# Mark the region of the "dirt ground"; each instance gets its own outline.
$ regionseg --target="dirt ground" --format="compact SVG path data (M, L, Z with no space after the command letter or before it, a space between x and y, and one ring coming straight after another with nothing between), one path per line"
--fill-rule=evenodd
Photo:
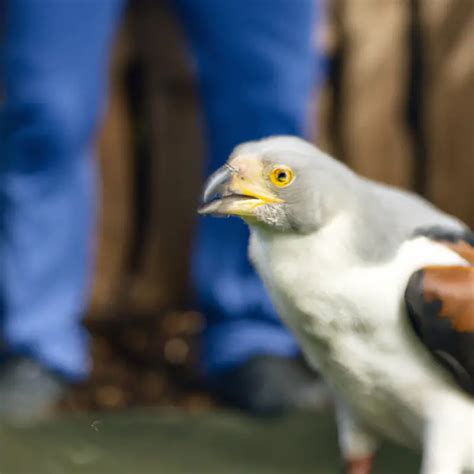
M192 415L176 411L152 409L101 414L67 415L29 429L0 429L0 473L5 474L296 474L337 474L340 470L334 423L331 414L320 415L296 414L285 418L266 420L246 417L239 414L219 411ZM418 472L419 459L412 452L391 446L383 446L374 469L377 474L408 474Z

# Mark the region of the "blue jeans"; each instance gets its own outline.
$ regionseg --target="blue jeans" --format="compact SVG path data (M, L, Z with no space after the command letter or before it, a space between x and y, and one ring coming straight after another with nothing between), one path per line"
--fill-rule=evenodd
M94 157L91 141L100 118L107 91L107 67L111 44L123 7L122 0L0 0L0 14L4 25L0 48L0 85L5 99L0 107L0 311L3 343L9 353L27 354L71 378L81 378L88 373L87 336L79 323L87 303L92 265L95 210L95 182ZM209 150L208 171L221 165L236 143L273 134L303 134L317 67L311 36L317 15L315 0L173 0L183 24L194 59L205 112ZM259 280L250 267L246 257L247 231L239 221L206 219L201 222L197 240L193 271L200 303L209 320L204 339L203 370L214 372L236 365L259 353L293 355L297 350L294 340L280 325Z

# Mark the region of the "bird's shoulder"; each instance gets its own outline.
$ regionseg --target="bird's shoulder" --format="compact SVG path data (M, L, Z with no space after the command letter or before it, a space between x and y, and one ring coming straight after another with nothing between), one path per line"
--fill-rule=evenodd
M416 231L435 228L450 229L453 233L462 232L466 227L459 219L444 212L422 197L414 193L385 184L362 178L361 181L363 185L359 196L357 211L354 216L354 235L353 239L358 252L362 258L373 261L390 259L397 254L400 248L416 235Z

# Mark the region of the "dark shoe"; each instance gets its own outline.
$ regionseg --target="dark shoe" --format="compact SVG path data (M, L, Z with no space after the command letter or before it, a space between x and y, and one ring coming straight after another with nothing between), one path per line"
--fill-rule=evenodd
M32 424L48 416L65 392L66 384L62 378L50 372L31 359L19 357L7 360L0 368L0 419L15 425L27 425Z
M315 372L309 368L302 358L286 358L270 356L257 356L237 368L216 376L211 382L211 388L219 400L229 405L243 409L257 415L276 415L293 410L317 410L326 406L329 402L329 394L325 385Z

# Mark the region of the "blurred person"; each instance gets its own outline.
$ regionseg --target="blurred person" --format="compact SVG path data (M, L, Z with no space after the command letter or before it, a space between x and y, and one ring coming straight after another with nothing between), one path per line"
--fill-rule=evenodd
M80 322L86 308L92 265L92 239L95 216L95 176L92 138L100 118L107 86L107 68L112 40L122 9L121 1L113 0L1 0L0 78L2 100L0 114L0 310L3 359L0 370L0 414L15 420L34 418L46 412L62 394L66 383L83 379L89 372L87 335Z
M321 15L321 3L316 0L258 0L254 1L180 0L177 5L195 60L199 85L203 100L209 155L206 172L211 172L223 164L235 145L244 141L275 134L305 135L309 125L311 98L322 69L315 50L314 32ZM311 371L305 366L293 337L280 323L263 286L246 257L248 230L239 220L203 218L200 222L193 262L193 276L201 308L208 322L203 341L202 365L214 391L223 400L258 413L276 412L286 408L316 405L321 401L320 386Z
M0 80L3 94L0 111L0 316L2 324L2 354L0 364L0 414L33 418L48 411L63 393L68 383L85 378L89 369L88 340L80 322L87 305L92 268L96 191L93 137L102 115L107 91L107 69L111 46L124 6L122 0L2 0L1 7ZM316 0L176 0L172 2L183 24L193 55L207 123L207 141L209 148L209 170L222 165L235 144L273 134L304 135L317 64L311 36L320 11ZM302 362L295 341L280 324L262 286L244 256L248 230L240 222L208 220L202 221L196 243L193 273L200 303L209 323L204 336L202 366L215 393L223 400L258 413L311 404L320 389L314 375Z

